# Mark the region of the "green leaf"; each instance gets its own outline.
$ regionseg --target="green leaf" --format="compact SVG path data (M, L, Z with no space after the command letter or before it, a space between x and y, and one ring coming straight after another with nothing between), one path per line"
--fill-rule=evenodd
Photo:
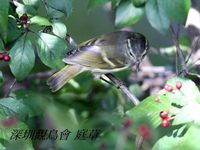
M1 38L0 41L0 52L3 52L4 50L4 44Z
M64 40L61 39L55 36L48 34L44 33L40 33L42 34L39 34L38 43L38 54L40 58L43 63L51 68L60 68L64 66L64 62L61 60L63 59L65 54L67 50L67 46Z
M88 7L91 8L98 7L96 6L101 5L107 2L109 0L89 0L88 3Z
M1 69L0 71L0 89L3 85L3 80L4 82L3 78L3 75Z
M33 6L33 7L37 9L38 8L40 4L40 0L23 0L24 4L27 5Z
M17 22L15 18L13 17L9 17L8 24L8 29L7 33L8 31L7 37L7 41L8 43L12 42L16 42L14 41L19 37L21 33L17 26Z
M42 103L44 99L43 98L41 95L42 94L38 94L34 92L21 89L19 89L15 91L10 94L9 96L17 100L20 100L29 110L29 112L27 112L29 117L37 116L41 115L44 109L43 104L44 103Z
M46 26L50 26L51 24L48 19L40 16L35 16L31 18L30 19L30 23L33 24L41 25L42 27L42 25Z
M163 8L171 22L182 23L184 25L187 18L188 13L191 5L191 0L173 0L173 4L172 6L172 1L170 0L159 0L162 1Z
M181 138L177 137L176 138L174 137L173 137L169 136L171 137L166 136L164 137L159 140L158 141L154 146L152 150L161 150L159 149L166 150L170 150L174 149L178 150L177 149L179 145L179 142Z
M35 55L34 50L31 43L26 37L27 36L24 36L18 40L15 45L11 48L10 52L11 60L10 65L11 71L14 75L18 81L20 81L26 78L27 75L29 74L33 67L35 62Z
M135 5L133 6L139 7L143 7L148 0L132 0L132 3Z
M48 7L48 11L49 15L50 15L54 18L59 18L65 15L68 16L69 16L70 12L71 14L72 8L72 0L61 0L57 1L53 0L46 0L46 3Z
M189 103L189 104L182 108L176 115L174 119L173 124L174 125L182 124L192 122L200 124L200 104L196 103Z
M200 148L199 142L200 140L200 126L192 125L188 130L185 135L181 141L180 145L179 143L180 150L182 149L199 150Z
M9 1L7 0L1 0L0 15L0 34L5 41L6 41L7 35L7 27L8 19L9 5Z
M174 128L169 128L171 129L167 131L167 130L165 131L167 135L163 137L160 138L155 144L152 149L153 150L161 150L159 149L166 150L170 150L174 149L179 150L183 150L180 148L180 144L182 144L182 140L184 135L187 130L187 126L180 126L182 127L178 126L180 127L173 129ZM163 128L160 130L164 130Z
M24 131L29 130L28 126L23 122L17 119L19 119L16 115L15 113L14 116L8 116L5 114L1 112L0 113L0 122L1 122L8 117L12 117L12 119L15 119L14 124L8 127L6 127L2 124L0 123L1 132L0 137L0 141L6 148L5 150L21 149L26 150L34 150L33 148L31 139L29 138L25 140L20 140L18 139L17 141L13 140L11 142L10 137L12 136L13 130L21 130L22 132L26 132ZM0 149L3 150L1 146L0 144Z
M20 16L21 16L25 13L27 13L29 15L35 15L36 13L36 12L35 8L29 5L24 5L20 3L18 3L18 5L16 9L17 14Z
M0 99L0 106L4 107L5 109L9 109L7 110L14 112L12 113L17 113L21 119L25 119L27 117L29 112L30 112L30 109L26 107L27 106L23 104L22 100L17 100L13 98L9 97L10 98L4 98Z
M156 95L148 97L142 101L139 105L128 111L127 110L127 115L130 116L133 120L140 120L146 118L148 118L151 122L154 127L156 127L161 123L161 119L159 115L161 111L165 110L169 110L171 112L172 109L174 108L171 105L170 101L166 96L162 95ZM160 102L155 101L155 100L158 96L160 98Z
M120 6L117 8L115 21L115 25L120 26L128 26L134 24L143 16L144 12L143 8L137 8L134 6L133 5L130 1L127 1L119 5Z
M62 38L65 38L66 37L67 29L64 23L63 23L59 21L55 20L55 22L54 20L52 25L53 29L53 33L58 36Z
M154 28L160 32L164 34L165 33L166 33L169 28L170 24L170 21L164 9L166 7L164 6L163 5L163 0L148 0L148 1L145 6L145 10L147 18L153 28Z

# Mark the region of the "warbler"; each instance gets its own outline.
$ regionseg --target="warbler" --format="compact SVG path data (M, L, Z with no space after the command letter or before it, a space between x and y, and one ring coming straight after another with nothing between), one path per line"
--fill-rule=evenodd
M67 65L62 69L53 75L48 79L47 84L50 85L52 92L56 92L62 87L71 79L79 74L84 71L91 71L95 76L99 77L105 74L120 71L125 69L136 64L136 68L139 68L140 63L148 52L148 46L149 48L148 40L142 34L129 31L116 31L114 32L108 33L92 39L85 42L81 44L76 48L74 48L67 53L63 60Z

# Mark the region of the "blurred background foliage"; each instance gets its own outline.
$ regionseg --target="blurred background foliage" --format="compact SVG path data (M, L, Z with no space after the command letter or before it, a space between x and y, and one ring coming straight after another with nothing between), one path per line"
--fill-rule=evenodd
M199 15L200 1L180 0L137 0L18 0L0 0L0 53L9 55L11 59L7 61L0 60L0 150L10 150L14 149L29 150L35 149L46 150L50 149L75 150L83 149L92 150L108 150L153 149L157 150L164 149L168 150L175 149L200 149L199 145L200 121L199 117L200 113L199 76L199 63L196 63L200 57L198 42L200 32L198 17L196 26L195 22L186 22L187 17L193 18L193 14L188 16L189 9L194 7ZM123 29L135 31L144 34L149 41L151 47L148 55L141 66L140 72L136 73L133 68L114 74L128 85L130 91L138 97L141 102L138 106L134 106L123 93L114 87L100 80L95 80L89 72L85 72L76 77L67 84L58 92L52 93L46 83L49 76L55 71L64 66L62 59L65 53L69 51L71 46L64 40L67 32L79 43L99 35L117 30ZM41 129L58 130L58 134L66 129L72 131L67 140L52 139L36 140L29 138L25 140L15 140L11 138L15 129L24 131ZM171 36L170 25L180 26L180 46L186 58L190 58L187 65L192 74L182 77L176 77L176 68L182 69L180 64L175 64L176 50ZM75 139L78 131L83 129L88 130L101 130L95 141L89 137L85 139ZM161 125L162 119L159 113L165 110L169 111L170 126L165 127ZM172 92L162 88L166 83L175 88ZM175 89L178 81L182 83L181 89ZM189 30L192 24L192 35Z

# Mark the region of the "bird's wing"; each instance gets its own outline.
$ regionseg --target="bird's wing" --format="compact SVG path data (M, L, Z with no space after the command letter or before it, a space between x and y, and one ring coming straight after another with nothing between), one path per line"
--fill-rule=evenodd
M91 68L107 69L120 68L125 66L121 63L107 56L104 50L107 47L100 46L102 47L98 46L94 45L89 45L81 46L79 49L75 50L64 58L63 61L68 64L78 64L82 66L85 66Z

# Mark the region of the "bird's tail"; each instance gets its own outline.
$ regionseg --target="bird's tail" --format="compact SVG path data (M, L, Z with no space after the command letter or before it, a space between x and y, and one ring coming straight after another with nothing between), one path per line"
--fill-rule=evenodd
M56 92L57 91L61 88L71 79L77 75L83 71L81 70L83 70L81 66L77 65L68 65L66 66L62 69L54 74L47 80L47 84L51 87L52 92Z

